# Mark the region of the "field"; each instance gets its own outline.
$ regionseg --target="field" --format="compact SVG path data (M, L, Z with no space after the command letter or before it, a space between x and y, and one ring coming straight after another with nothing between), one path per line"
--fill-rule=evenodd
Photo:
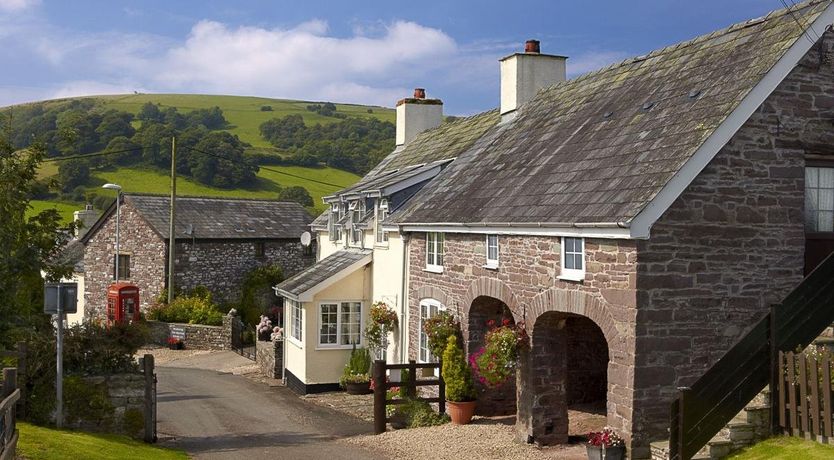
M35 215L47 209L57 209L65 222L71 222L73 219L73 212L79 210L83 210L83 205L74 203L69 203L57 201L31 200L30 202L31 208L28 213L28 215Z

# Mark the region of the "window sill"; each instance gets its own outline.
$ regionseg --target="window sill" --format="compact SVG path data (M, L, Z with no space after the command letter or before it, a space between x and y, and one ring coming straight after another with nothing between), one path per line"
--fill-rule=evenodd
M297 347L297 348L302 349L304 348L302 342L290 336L286 336L286 342L290 343Z
M375 243L374 248L377 249L382 249L386 250L390 248L389 247L388 243Z
M498 263L488 263L484 265L483 264L482 268L490 270L498 270L499 266Z
M427 265L424 269L425 272L440 274L444 273L444 267L442 266L437 266Z
M583 273L581 274L562 274L556 277L557 279L565 281L579 282L583 282L585 279L585 274Z
M318 351L348 351L352 350L353 346L348 346L344 345L336 346L319 345L313 350ZM357 349L361 349L363 348L361 344L357 344Z

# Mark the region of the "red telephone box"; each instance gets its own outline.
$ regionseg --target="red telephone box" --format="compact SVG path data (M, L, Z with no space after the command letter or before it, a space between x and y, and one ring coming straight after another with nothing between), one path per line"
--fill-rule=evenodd
M125 282L118 282L113 284L108 288L107 295L107 321L108 325L115 323L131 323L140 319L139 298L139 289L136 285Z

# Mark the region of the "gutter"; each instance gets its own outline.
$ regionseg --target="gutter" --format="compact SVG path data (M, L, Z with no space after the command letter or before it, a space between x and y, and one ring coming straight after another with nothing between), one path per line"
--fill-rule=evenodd
M629 222L619 221L620 222L578 223L550 222L482 222L460 223L444 223L440 222L434 223L402 223L392 224L398 227L406 226L421 227L439 227L437 226L469 228L480 227L511 228L613 228L630 228Z
M403 264L402 271L401 294L401 313L402 323L400 333L400 364L405 363L407 339L410 332L405 330L408 326L407 316L407 305L409 297L407 293L408 268L409 266L408 262L409 258L408 243L411 235L402 232L400 233L403 243Z

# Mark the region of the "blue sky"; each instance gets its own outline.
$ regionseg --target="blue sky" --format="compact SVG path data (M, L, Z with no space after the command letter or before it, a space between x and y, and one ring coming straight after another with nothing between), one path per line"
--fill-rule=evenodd
M391 106L418 86L427 88L429 96L444 99L447 114L470 114L498 106L498 58L520 49L527 38L541 39L543 52L568 56L568 74L575 75L781 8L780 0L684 0L510 1L314 1L218 1L130 1L0 0L0 106L54 97L133 92L230 94L371 104Z

